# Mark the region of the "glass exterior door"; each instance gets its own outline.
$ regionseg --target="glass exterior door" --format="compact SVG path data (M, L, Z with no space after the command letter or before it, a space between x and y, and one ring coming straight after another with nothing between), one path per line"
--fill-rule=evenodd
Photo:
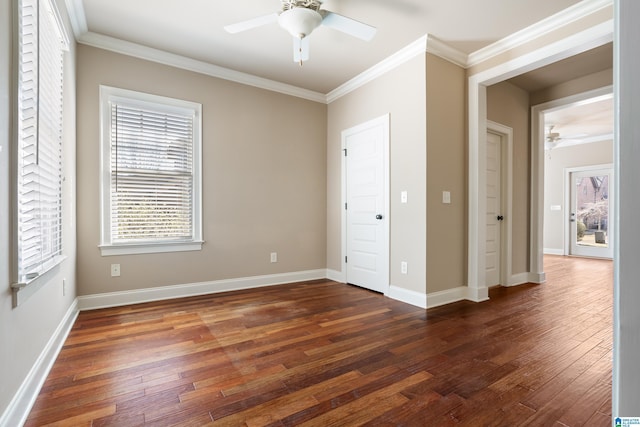
M588 170L571 173L571 209L570 214L571 240L570 251L571 255L611 258L613 254L611 241L612 235L612 192L613 178L611 169L600 169L598 170Z

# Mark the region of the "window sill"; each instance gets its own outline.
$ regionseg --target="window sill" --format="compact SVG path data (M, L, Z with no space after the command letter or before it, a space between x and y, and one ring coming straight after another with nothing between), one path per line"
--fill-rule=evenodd
M23 303L45 285L49 281L47 277L51 271L57 268L67 257L64 254L56 257L39 271L38 270L36 277L24 278L17 283L12 285L13 303L13 308L17 307Z
M191 251L197 251L201 250L203 241L192 241L188 242L184 242L143 244L103 245L99 246L102 256L130 255L174 252Z

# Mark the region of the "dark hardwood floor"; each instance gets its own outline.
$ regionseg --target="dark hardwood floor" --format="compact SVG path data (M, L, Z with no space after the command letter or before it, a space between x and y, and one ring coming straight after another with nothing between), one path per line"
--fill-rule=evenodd
M329 281L316 281L85 312L81 312L32 410L26 425L119 426L199 426L211 423L223 426L359 425L382 426L611 426L612 265L610 261L546 256L547 284L490 289L490 301L482 303L461 302L425 311L365 290Z

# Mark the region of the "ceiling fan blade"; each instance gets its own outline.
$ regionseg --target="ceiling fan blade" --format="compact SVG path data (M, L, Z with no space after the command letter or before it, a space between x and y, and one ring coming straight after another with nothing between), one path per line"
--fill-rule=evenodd
M274 13L262 16L241 22L225 26L224 29L228 32L233 34L251 29L268 24L277 22L279 14L277 13Z
M301 38L293 37L293 61L300 63L309 59L309 38L307 37Z
M332 28L363 40L368 41L372 39L376 33L376 28L374 27L336 13L327 11L323 11L323 17L322 25Z

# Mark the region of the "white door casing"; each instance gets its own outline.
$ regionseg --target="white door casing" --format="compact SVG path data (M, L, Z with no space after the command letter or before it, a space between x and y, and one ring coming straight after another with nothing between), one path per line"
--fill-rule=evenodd
M613 19L584 31L577 36L572 36L554 44L545 46L496 66L470 76L468 80L468 103L469 107L468 124L468 242L468 292L467 299L474 301L482 301L488 299L488 291L484 284L485 271L484 266L485 259L484 188L485 184L484 157L484 143L487 127L487 87L513 77L603 45L613 40ZM531 204L530 241L530 261L528 281L542 284L545 280L542 261L543 243L542 235L543 215L543 164L544 154L543 145L544 126L537 114L532 114Z
M346 273L345 282L361 286L382 293L387 293L389 288L389 222L388 193L389 181L388 174L389 116L387 115L342 131L344 214L343 269Z
M486 271L485 284L488 287L500 284L502 280L501 273L501 249L502 245L501 236L502 214L501 191L501 168L502 158L501 153L502 137L488 130L487 137L486 158L487 156L486 167L487 184L486 193L486 262L485 267Z

